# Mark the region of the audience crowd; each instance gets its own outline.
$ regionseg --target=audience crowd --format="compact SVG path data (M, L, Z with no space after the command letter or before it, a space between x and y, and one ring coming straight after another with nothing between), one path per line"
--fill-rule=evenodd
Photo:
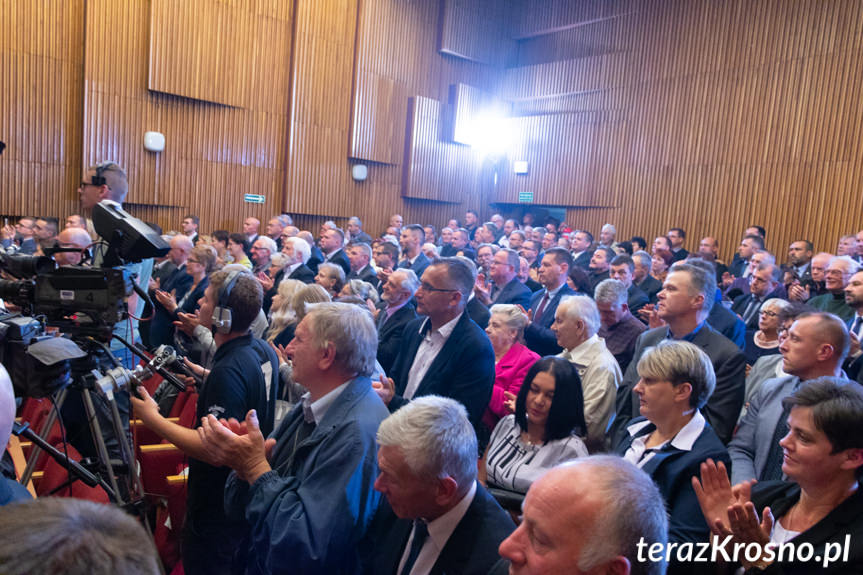
M836 250L818 252L803 235L778 254L765 250L765 229L754 225L743 231L737 252L723 261L713 236L693 241L677 226L650 242L643 237L619 238L613 224L593 232L527 214L521 222L495 214L485 223L473 209L440 229L394 216L376 238L353 216L343 230L330 220L314 231L299 230L285 213L264 223L247 216L241 230L198 230L199 218L189 213L165 238L171 249L141 281L150 298L135 336L151 350L165 343L181 349L193 371L202 374L195 430L167 419L172 398L143 392L131 400L136 418L187 453L191 461L182 557L186 573L414 573L690 573L697 568L674 552L648 559L639 544L706 543L712 533L757 546L758 552L736 560L749 573L815 573L813 564L770 555L771 546L789 541L812 542L817 552L851 534L846 556L824 572L850 572L863 566L863 498L856 479L863 473L863 352L863 232L842 237ZM95 234L87 218L71 216L61 230L52 218L24 218L2 230L2 249L8 253L52 255L59 265L92 265ZM80 194L117 201L113 188L91 170Z

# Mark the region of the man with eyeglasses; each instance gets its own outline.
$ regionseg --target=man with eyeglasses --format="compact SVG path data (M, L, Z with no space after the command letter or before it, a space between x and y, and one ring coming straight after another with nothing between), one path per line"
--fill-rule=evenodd
M755 479L762 481L783 479L782 467L783 453L778 441L788 433L787 421L788 413L782 405L782 400L793 393L808 381L824 376L843 377L842 364L849 350L850 338L845 323L835 315L823 312L801 314L786 333L780 336L780 351L782 359L782 368L788 375L765 381L751 399L745 414L740 420L736 434L729 444L729 452L732 462L731 483L735 485L740 482Z
M464 310L475 281L475 274L467 263L458 258L443 258L427 267L422 277L419 289L415 293L418 314L423 316L405 325L402 347L393 364L389 379L382 378L375 386L381 398L392 413L413 398L428 395L439 395L460 401L466 408L470 420L480 439L480 452L489 436L480 420L490 400L495 377L494 352L487 336Z
M746 324L747 329L758 329L759 313L764 302L775 297L781 297L777 290L780 284L782 271L779 267L771 263L765 263L759 265L749 277L749 283L750 293L738 296L732 304L731 310L739 316Z

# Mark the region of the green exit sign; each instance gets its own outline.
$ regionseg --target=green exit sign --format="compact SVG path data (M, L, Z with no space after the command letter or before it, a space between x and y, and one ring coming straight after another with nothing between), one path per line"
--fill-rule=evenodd
M530 191L526 192L518 192L518 203L532 203L534 200L534 196L533 192Z

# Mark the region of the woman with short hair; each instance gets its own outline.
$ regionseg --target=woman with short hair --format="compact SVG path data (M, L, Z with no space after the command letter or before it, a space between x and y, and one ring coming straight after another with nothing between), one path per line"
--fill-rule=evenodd
M489 323L485 331L488 335L495 353L495 380L491 400L482 420L490 432L501 418L512 413L512 409L507 408L508 404L513 406L525 376L532 365L539 359L539 355L527 348L523 342L524 329L529 322L527 315L517 305L507 304L491 305Z
M730 462L727 450L700 411L714 390L716 380L713 366L708 356L697 346L685 341L665 340L646 350L635 367L640 378L634 389L639 398L641 416L631 420L614 451L649 474L657 485L665 500L669 513L669 542L692 542L708 540L709 528L697 508L697 499L690 480L698 472L701 462L708 458Z
M807 382L782 402L788 413L787 422L779 422L787 432L779 443L783 453L782 471L790 481L744 482L732 488L724 464L707 461L701 468L700 480L693 479L702 512L714 532L722 538L731 534L734 543L745 545L748 552L740 558L747 573L860 573L863 568L863 496L858 484L863 473L863 392L857 383L834 377L821 377ZM798 551L808 544L812 553L807 561L799 561L800 553L773 558L767 548L787 542L793 543ZM822 563L831 548L840 549L843 556L829 565Z
M327 291L332 299L338 296L345 284L345 274L343 269L338 265L326 262L319 264L317 274L315 277L315 283L321 286Z

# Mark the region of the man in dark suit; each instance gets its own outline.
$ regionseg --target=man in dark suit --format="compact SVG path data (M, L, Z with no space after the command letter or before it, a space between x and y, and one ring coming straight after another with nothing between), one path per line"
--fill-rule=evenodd
M350 263L343 249L344 241L344 233L341 229L335 228L328 228L322 235L320 241L320 248L324 256L324 262L332 263L341 266L347 276L350 272Z
M370 235L363 231L361 221L358 217L354 216L348 219L347 230L350 235L350 243L365 243L371 245L372 239Z
M404 329L404 342L391 370L391 378L381 382L377 391L392 413L414 398L426 395L440 395L458 400L466 407L471 421L477 430L483 425L481 419L490 399L495 377L494 352L487 336L465 312L465 306L475 280L475 275L466 262L458 258L444 258L429 266L422 277L420 287L415 296L418 314L425 315L407 324Z
M686 236L685 232L682 228L677 227L669 229L667 236L671 243L672 261L675 262L684 260L688 257L689 253L683 246Z
M181 225L183 234L190 238L195 246L197 245L199 236L198 234L199 220L198 216L192 214L188 214L183 218Z
M504 248L498 251L493 257L490 268L491 287L487 288L478 282L474 288L475 299L487 306L495 304L515 304L525 308L529 307L532 291L519 281L517 274L520 267L520 258L514 250Z
M577 230L571 235L570 247L572 252L573 264L582 268L588 271L593 254L592 247L594 239L590 232L583 230Z
M611 278L622 282L627 287L627 305L631 313L635 314L650 301L647 294L633 284L633 276L635 267L633 259L629 256L624 254L616 256L611 260L611 264L609 272Z
M451 246L449 250L442 250L441 255L445 257L455 256L460 254L469 259L474 260L476 259L476 252L471 246L469 233L465 228L460 228L454 231Z
M315 273L306 265L311 256L311 248L305 240L299 237L291 237L284 240L284 244L282 248L282 253L288 258L289 262L285 268L284 278L289 279L294 279L309 284L314 282Z
M588 281L590 281L591 291L589 295L592 295L597 285L602 281L610 278L610 264L615 256L614 252L610 248L598 247L594 252L589 265Z
M539 269L539 280L545 289L533 294L531 301L530 312L531 321L525 329L524 337L527 347L541 356L559 354L563 349L558 345L556 335L550 328L554 320L556 311L561 297L577 293L567 285L566 280L573 261L568 251L561 248L551 248L545 255Z
M614 430L620 432L629 420L638 415L639 401L633 399L633 390L639 379L636 367L645 349L667 338L687 340L700 348L710 357L716 376L716 384L714 392L703 409L704 415L724 444L729 441L744 399L745 379L745 357L738 347L707 324L706 319L713 304L716 290L715 274L695 265L679 262L672 266L659 297L658 316L668 325L649 330L639 336L633 358L618 391L617 416L614 423Z
M398 264L399 268L411 269L416 274L418 278L422 278L423 273L430 263L426 255L422 253L421 247L424 241L425 233L422 227L416 224L411 224L402 229L399 241L402 252L402 258Z
M172 273L154 286L154 292L159 291L174 295L176 301L181 300L193 283L193 277L186 273L186 262L193 247L191 239L183 235L178 235L171 239L169 257L176 267ZM174 329L172 316L159 302L157 298L153 298L154 306L154 314L151 322L149 335L150 345L154 348L164 344L172 345Z
M379 336L377 359L385 372L389 373L403 343L404 329L407 324L417 318L414 306L411 302L419 286L419 281L412 270L400 269L390 274L388 279L383 285L381 298L385 306L377 312L376 324Z
M747 235L741 241L740 245L737 250L737 257L729 268L729 272L736 277L744 277L748 275L747 271L749 267L749 260L756 252L764 249L764 240L760 236L754 235Z
M377 287L377 275L375 270L371 267L370 263L372 256L372 250L369 244L363 243L356 243L348 246L347 253L351 269L347 276L347 280L358 279L372 284Z
M463 406L450 398L422 397L407 405L382 422L377 434L379 474L374 487L386 497L374 521L368 543L362 546L369 554L364 561L364 573L378 575L427 573L438 575L446 573L485 574L499 561L498 546L516 528L511 518L476 479L477 440Z
M811 266L811 262L814 251L814 245L808 240L795 240L790 245L788 249L788 267L794 274L800 285L808 285L812 283Z
M758 330L760 308L764 302L780 295L775 291L780 286L782 270L776 264L765 263L760 265L749 277L750 293L738 296L733 303L731 309L734 313L738 314L745 323L748 329Z
M643 291L648 297L650 303L655 303L657 299L657 295L662 288L661 282L649 274L652 267L652 258L646 251L639 251L634 253L632 257L634 265L633 272L633 284Z
M377 272L376 276L377 278L375 285L379 293L383 293L382 289L390 274L396 269L399 253L399 247L388 241L381 241L374 247L373 256Z
M253 217L248 217L244 220L243 227L243 233L246 238L246 255L251 259L251 247L258 238L259 234L260 220Z

